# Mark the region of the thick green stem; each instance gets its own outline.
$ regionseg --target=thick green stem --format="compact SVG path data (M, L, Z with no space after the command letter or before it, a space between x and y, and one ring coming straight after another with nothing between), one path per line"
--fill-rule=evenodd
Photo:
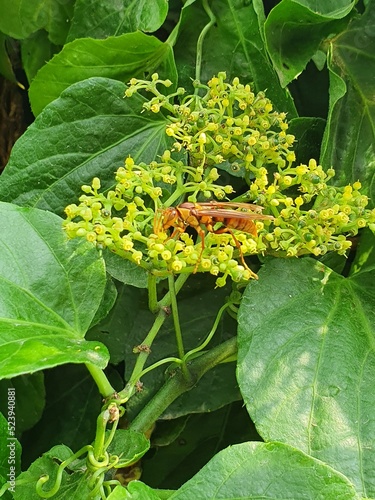
M108 398L116 392L114 388L112 387L105 374L103 370L90 363L86 363L87 368L94 380L98 388L100 393L104 398Z
M151 273L149 273L148 276L148 292L149 304L149 308L152 313L157 313L157 312L159 308L157 300L157 277Z
M165 203L164 205L167 207L171 206L180 198L185 194L186 190L184 189L179 189L177 188L171 195Z
M195 359L189 364L190 380L186 379L181 371L177 371L174 376L168 379L158 392L151 400L141 411L130 425L130 429L140 432L146 432L167 408L182 394L192 389L205 373L217 365L225 361L237 352L237 339L234 337Z
M140 352L137 359L131 376L128 382L125 387L118 395L121 401L124 400L124 402L128 400L131 395L133 394L135 385L140 377L150 352L150 350L146 350ZM158 314L151 329L142 343L142 345L146 346L150 348L156 336L164 322L167 316L166 312L162 308Z
M99 460L103 457L105 437L106 427L110 416L108 410L103 410L100 414L97 419L97 423L96 432L93 451L95 459Z

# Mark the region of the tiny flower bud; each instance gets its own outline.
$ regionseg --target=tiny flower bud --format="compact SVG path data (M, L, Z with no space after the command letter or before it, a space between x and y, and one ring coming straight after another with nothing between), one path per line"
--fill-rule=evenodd
M217 287L221 287L225 286L226 282L226 276L224 276L217 278L216 283L216 285Z
M100 189L101 185L100 180L98 177L94 177L92 181L92 186L94 190L96 190Z
M129 169L134 166L134 160L129 156L130 157L126 158L125 162L125 166Z

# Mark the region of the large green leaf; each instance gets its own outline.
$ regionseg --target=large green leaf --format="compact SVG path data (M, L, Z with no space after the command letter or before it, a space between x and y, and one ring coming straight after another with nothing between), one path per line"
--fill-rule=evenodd
M248 442L229 447L219 453L198 473L171 496L171 500L190 500L194 498L234 500L242 499L275 499L346 500L360 500L350 482L343 476L325 464L307 455L296 449L280 443L254 443Z
M116 455L121 458L115 468L127 467L137 462L148 450L150 446L150 442L143 433L138 432L127 429L117 429L113 439L107 450L112 455ZM107 431L108 435L111 431Z
M44 30L40 30L23 40L20 41L21 53L23 69L25 71L29 84L32 80L38 71L46 62L50 60L53 55L61 49L51 42L48 37L48 33Z
M306 65L315 53L322 42L326 37L342 29L343 23L336 20L344 17L350 12L356 2L348 0L339 0L328 2L324 0L283 0L272 9L265 23L265 32L268 50L280 79L281 84L285 87L305 69Z
M114 278L120 282L140 288L147 288L148 280L147 271L134 263L124 259L118 255L108 251L103 254L105 260L107 272Z
M107 498L110 500L161 500L165 498L169 498L169 496L159 496L158 492L149 487L142 482L137 480L132 480L129 484L126 489L121 486L116 486L116 487Z
M211 27L203 41L202 66L201 80L205 82L220 71L226 71L229 79L238 76L245 84L252 80L256 91L267 89L267 95L279 110L288 112L290 117L296 116L296 111L292 100L287 90L280 87L278 77L268 58L262 36L261 13L257 12L252 2L244 2L240 0L215 0L212 4L212 9L216 19L215 25ZM186 4L182 12L181 22L178 27L180 31L175 48L176 62L183 85L188 85L188 80L195 77L196 42L204 26L208 23L209 19L200 2Z
M84 184L90 184L93 177L100 177L103 187L108 188L114 185L114 171L124 163L124 159L130 154L138 161L150 162L167 147L167 137L164 132L165 122L161 116L156 117L151 113L141 113L143 98L136 95L129 99L123 99L125 85L117 81L103 78L92 78L76 84L68 89L41 114L17 142L14 147L8 164L1 178L0 187L0 198L22 205L27 205L50 210L62 214L64 208L68 203L76 202L81 193L80 186Z
M72 84L91 77L103 77L112 78L126 83L133 77L141 77L150 75L157 70L161 77L170 78L174 83L178 82L174 62L173 53L169 44L163 43L156 38L139 32L125 34L117 37L109 37L103 40L98 40L87 38L77 39L65 45L60 53L56 54L38 73L30 86L29 95L32 109L35 115L39 114L47 104L60 96L61 92Z
M345 474L365 496L374 496L374 460L375 452L374 443L375 421L372 416L375 399L373 388L375 383L375 316L374 312L375 290L375 271L373 266L348 278L342 277L320 263L308 258L297 260L273 260L267 263L259 273L259 282L250 285L244 295L239 315L238 381L249 412L261 436L266 440L276 440L292 444Z
M294 149L296 156L298 162L307 164L311 158L317 158L320 153L320 146L326 121L320 118L302 117L290 120L288 132L296 137L296 144Z
M44 0L16 0L11 2L8 0L0 0L0 11L2 14L0 17L0 31L14 38L25 38L45 25L47 21L47 16L45 11L43 8Z
M152 32L156 31L161 26L164 21L168 11L168 0L120 0L108 0L105 2L99 2L96 0L77 0L75 7L74 15L69 33L68 41L72 41L76 38L91 37L89 38L105 38L112 35L118 36L123 34L137 31Z
M14 38L21 39L25 38L44 27L50 34L50 38L53 43L59 44L63 44L66 36L73 7L75 0L0 0L0 31Z
M68 243L61 227L61 219L53 214L36 209L22 208L4 203L0 203L0 249L0 378L8 378L69 362L78 363L92 363L104 369L108 360L108 354L104 346L96 342L86 342L83 338L100 303L105 285L105 272L103 263L97 252L90 244L81 242Z
M342 184L360 179L364 183L370 194L374 195L373 179L375 168L375 152L374 148L375 140L375 109L373 76L375 69L375 38L370 34L375 32L375 2L370 2L364 15L359 19L352 22L346 31L332 40L328 61L331 82L330 87L330 106L328 120L322 147L321 162L326 168L333 166L336 171L336 183Z

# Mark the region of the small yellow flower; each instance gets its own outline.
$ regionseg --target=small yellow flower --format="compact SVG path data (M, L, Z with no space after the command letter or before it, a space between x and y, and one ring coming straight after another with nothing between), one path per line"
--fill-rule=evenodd
M134 251L132 255L132 259L139 265L142 259L143 255L144 254L140 251Z
M181 271L183 267L183 263L179 260L174 260L171 265L172 270L176 272L180 272Z
M168 250L164 250L161 254L162 259L166 261L170 260L172 256L171 252Z

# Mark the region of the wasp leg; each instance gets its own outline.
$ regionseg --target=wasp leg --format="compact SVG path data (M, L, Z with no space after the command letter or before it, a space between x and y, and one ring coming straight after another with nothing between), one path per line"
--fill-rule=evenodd
M245 269L246 269L250 272L251 276L251 278L255 279L259 279L258 278L257 274L252 271L245 262L240 243L232 231L232 230L227 227L223 227L221 228L216 230L212 230L213 233L218 234L229 233L232 237L239 252L239 254L241 262Z
M194 268L193 273L194 275L197 271L202 258L203 252L205 248L205 233L202 228L198 225L199 226L193 226L196 231L198 235L201 239L201 250L197 261Z

